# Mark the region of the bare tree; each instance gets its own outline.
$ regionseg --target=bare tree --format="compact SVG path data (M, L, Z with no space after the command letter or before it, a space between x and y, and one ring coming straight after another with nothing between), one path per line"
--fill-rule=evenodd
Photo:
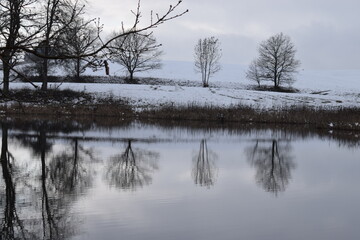
M294 74L297 73L297 70L300 65L300 61L295 59L295 55L296 51L294 44L291 42L290 37L281 33L273 36L268 39L260 44L259 51L259 57L252 62L246 74L247 78L251 80L256 81L260 86L260 82L265 81L272 81L275 88L278 88L284 83L292 84L295 81Z
M36 34L30 29L34 26L30 23L36 21L35 14L31 12L33 4L37 1L33 0L2 0L0 3L0 58L2 62L3 72L3 90L5 93L9 91L10 75L10 71L15 65L17 61L17 57L19 53L19 47L24 46L29 43Z
M46 65L47 69L46 71L42 68L44 68L44 58L40 57L37 56L31 53L25 53L24 58L24 62L26 63L22 69L20 70L25 73L26 73L26 76L32 75L41 77L39 78L43 80L43 75L45 71L48 75L48 73L52 73L57 63L55 60L48 59ZM43 47L44 42L40 42L38 46L33 50L37 51L39 54L43 54L44 46ZM50 52L54 51L55 50L50 50Z
M118 31L118 35L114 36L106 41L102 41L100 36L95 36L101 40L101 45L95 49L88 50L87 52L80 55L68 54L61 52L50 54L39 53L35 49L41 41L45 40L56 39L55 36L59 33L61 28L57 30L49 26L54 26L50 19L46 19L46 23L41 23L37 16L40 15L37 8L40 1L32 0L5 0L0 2L0 58L3 63L3 92L6 93L9 91L10 73L10 69L18 75L22 75L14 67L13 63L14 61L15 53L22 53L27 52L46 59L75 59L80 57L84 58L93 56L103 51L108 47L110 43L117 39L133 33L140 33L155 28L164 23L173 19L181 16L188 12L188 9L177 14L176 12L182 1L178 1L175 5L170 5L168 9L163 13L159 14L151 12L150 22L143 27L138 27L142 14L140 10L140 0L138 1L138 5L135 11L132 11L134 15L134 19L133 26L126 32L122 24L121 31ZM49 5L50 15L55 8ZM44 80L42 88L47 89L47 84ZM74 16L73 8L70 12L70 16ZM48 2L55 3L56 0L48 0ZM66 17L65 19L62 14L60 19L64 19L68 22ZM52 19L57 21L57 16ZM47 29L53 29L48 32ZM49 46L47 41L45 45ZM66 12L63 12L67 17ZM27 80L31 83L31 81L25 78ZM45 30L45 38L44 37Z
M64 46L62 50L65 54L70 55L72 54L77 57L73 59L68 59L61 62L63 63L66 71L77 79L80 79L80 75L88 68L96 69L102 65L100 60L103 56L98 56L99 54L93 56L83 57L81 56L87 53L87 52L96 50L101 44L100 38L97 38L102 30L102 26L99 21L99 19L86 20L81 17L77 17L67 28L63 33L60 38L60 45Z
M201 73L202 79L203 87L208 87L209 85L208 83L211 76L212 76L217 72L221 70L221 67L219 61L222 55L221 52L220 43L218 39L214 37L208 37L210 38L199 39L199 40L195 47L195 52L194 56L195 60L195 71Z
M61 54L62 50L56 53L60 48L59 43L60 37L64 32L69 30L69 26L75 21L75 19L84 14L84 5L81 5L81 0L43 0L45 1L43 13L42 12L44 21L40 24L44 30L40 32L44 34L40 39L42 43L42 48L41 55L43 55L43 64L41 76L42 78L42 85L41 90L47 90L48 74L48 69L49 57L54 55Z
M134 72L142 72L161 68L160 56L162 55L162 51L159 50L160 44L157 43L155 38L152 33L148 34L144 33L133 33L117 39L109 46L110 53L112 60L118 63L124 67L127 71L129 75L129 80L131 83L134 79ZM114 33L113 36L119 35L119 33Z
M249 68L247 72L246 73L246 77L251 80L255 81L258 85L259 88L261 85L261 77L259 67L258 60L256 59L254 60L253 60L249 66Z

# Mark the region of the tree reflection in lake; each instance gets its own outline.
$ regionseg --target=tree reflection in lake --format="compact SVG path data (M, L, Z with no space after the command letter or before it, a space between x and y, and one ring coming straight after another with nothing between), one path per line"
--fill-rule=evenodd
M51 161L49 165L50 178L55 188L59 191L65 194L71 194L74 196L84 192L85 188L90 187L95 173L91 169L91 163L96 161L92 149L85 149L79 142L78 138L75 138L71 141L73 146L68 148L52 157Z
M291 146L289 141L279 141L274 139L270 141L263 141L257 140L255 146L253 147L246 148L246 153L248 161L252 166L256 168L256 175L255 177L258 184L263 187L265 191L274 193L276 195L280 192L285 191L291 177L291 171L295 168L295 164L291 155Z
M204 140L201 140L199 153L195 156L193 158L193 169L192 173L195 184L199 184L200 186L204 186L210 188L214 184L217 173L217 168L215 163L218 157L217 154L210 150L208 148L206 139L202 139Z
M25 239L26 235L21 221L17 212L16 205L16 186L14 180L14 173L16 168L14 164L14 160L11 154L8 149L8 129L6 124L2 124L2 135L1 156L1 160L2 174L5 186L5 194L0 192L0 206L3 207L4 211L1 227L0 239ZM4 202L5 202L5 206L1 206Z
M1 163L2 173L5 185L5 194L0 192L1 202L6 203L3 209L2 226L0 239L66 239L75 233L75 226L73 216L70 216L70 209L71 203L74 199L74 195L70 195L68 189L59 188L56 183L64 176L60 174L55 174L51 171L59 170L51 166L57 166L54 162L57 158L52 159L48 157L49 153L53 153L52 144L47 139L46 125L40 128L37 134L26 135L26 134L16 137L17 142L23 146L31 148L34 159L22 159L18 161L12 158L8 146L9 137L6 123L2 123L2 134ZM74 164L73 168L67 170L62 168L62 173L67 171L71 174L79 164ZM76 161L80 161L78 157L75 157ZM16 201L21 198L21 202Z
M46 126L44 126L39 129L38 140L34 142L39 144L28 144L33 146L33 150L36 156L40 155L41 169L39 174L39 178L41 181L41 188L36 188L35 190L37 194L41 196L41 206L42 230L42 234L45 239L60 239L70 231L71 227L67 223L68 206L66 207L68 201L61 191L55 187L51 178L51 169L49 166L49 162L47 155L51 150L50 145L47 140Z
M159 154L155 152L145 150L137 148L133 149L131 140L128 140L125 150L123 153L116 155L110 158L110 162L107 168L106 177L110 185L114 186L120 189L129 190L135 190L139 187L143 187L145 185L149 185L152 181L152 173L158 169L158 162Z

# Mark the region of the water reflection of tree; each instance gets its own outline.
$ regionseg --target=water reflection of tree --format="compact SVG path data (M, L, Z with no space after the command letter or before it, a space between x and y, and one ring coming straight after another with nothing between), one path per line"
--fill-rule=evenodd
M192 174L195 182L195 184L199 184L202 186L210 187L214 184L217 172L217 168L215 164L217 157L216 153L215 153L208 149L206 140L204 139L203 139L200 144L200 148L199 153L195 156L193 158L193 163L194 165Z
M14 175L15 169L13 158L11 154L8 149L8 129L6 124L2 124L2 135L1 156L0 160L2 169L2 174L5 185L5 194L0 194L0 203L5 202L4 211L4 216L2 220L1 228L0 239L26 239L26 234L24 228L18 214L16 207L16 187L14 179Z
M72 196L76 196L80 193L83 193L86 188L91 186L94 174L90 168L90 163L95 161L94 155L91 149L85 149L79 142L77 138L72 141L73 145L70 147L56 155L52 159L49 165L49 169L50 177L52 183L56 189L64 194L72 194Z
M291 155L291 147L290 142L286 141L287 142L282 141L272 140L270 146L268 145L268 141L261 142L257 139L255 146L246 149L247 158L251 165L256 168L256 176L255 176L257 183L263 187L265 191L274 193L276 195L280 192L285 191L291 177L291 170L295 168L295 164Z
M135 190L139 187L150 184L152 180L152 173L159 168L158 167L157 161L159 157L158 153L137 148L133 149L131 140L128 140L125 150L123 153L111 157L110 162L107 168L106 177L110 184L120 189L129 190Z
M35 157L40 157L40 170L38 178L41 186L40 188L36 187L34 191L36 195L40 196L41 202L40 213L41 211L41 223L37 226L38 230L37 235L41 234L43 239L63 239L69 236L74 227L69 224L69 215L70 199L53 184L57 180L51 177L51 161L48 157L49 153L52 153L52 144L47 139L46 125L39 129L36 141L30 141L28 145L32 147Z
M2 229L0 239L65 239L74 234L75 228L73 217L70 216L70 210L71 202L75 198L65 189L61 188L56 184L63 175L59 174L53 174L52 171L57 170L51 167L56 165L54 159L48 157L52 151L52 143L48 143L46 128L40 128L38 134L29 137L25 135L16 139L23 145L31 148L33 152L33 159L23 161L21 164L33 166L31 178L19 170L15 171L15 165L16 161L12 160L8 148L8 131L6 124L2 124L2 138L1 161L2 172L6 188L4 195L0 193L1 201L6 203L4 210L4 217L2 220ZM75 156L77 162L69 172L79 172L73 168L80 166L80 158ZM25 205L16 204L16 196L26 202ZM24 207L26 216L21 216L17 211L20 206L20 213ZM18 176L14 182L14 171L17 175L21 174L25 176ZM32 163L38 159L40 160L38 166ZM66 173L66 168L61 170ZM73 180L72 184L77 184ZM2 198L6 198L5 202Z

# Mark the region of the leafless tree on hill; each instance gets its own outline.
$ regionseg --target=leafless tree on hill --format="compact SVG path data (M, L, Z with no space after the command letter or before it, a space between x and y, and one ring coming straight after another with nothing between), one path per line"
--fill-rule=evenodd
M219 62L222 55L220 47L220 43L218 39L214 37L208 37L210 38L199 39L199 40L195 47L195 51L194 55L195 61L195 71L201 73L202 79L203 87L209 87L209 81L210 77L214 75L217 72L221 70L221 66Z
M257 59L253 60L246 74L247 78L251 80L256 82L260 86L261 81L269 81L273 82L275 88L279 88L284 83L290 84L295 81L294 74L297 73L297 70L300 65L300 61L295 58L296 49L293 43L291 42L290 37L281 33L273 36L268 39L260 44L259 51L259 55Z
M102 55L97 54L93 56L86 57L82 57L82 55L87 53L87 52L96 50L97 48L101 46L101 42L98 37L102 31L103 27L100 23L99 19L86 20L82 17L78 17L69 25L67 29L60 37L60 45L63 46L62 51L63 53L68 55L73 54L78 57L61 61L65 69L70 75L75 77L76 79L80 79L80 75L88 68L96 69L102 66L102 60L101 62Z
M161 68L161 63L160 56L164 53L158 48L162 45L157 43L155 38L152 33L148 34L144 33L132 33L123 37L115 39L109 46L110 53L112 60L118 63L124 67L127 71L129 75L129 80L131 83L134 79L134 72L142 72ZM119 33L115 33L112 35L119 35Z

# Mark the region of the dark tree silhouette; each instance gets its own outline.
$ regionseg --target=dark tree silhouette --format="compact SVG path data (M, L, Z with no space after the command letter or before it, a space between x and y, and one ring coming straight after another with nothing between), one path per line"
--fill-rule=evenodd
M9 90L10 76L10 71L15 65L17 61L16 57L18 56L19 51L18 47L29 41L32 39L31 34L30 27L25 24L22 24L23 21L30 21L34 20L34 15L29 11L29 7L35 3L35 0L2 0L0 3L0 59L2 63L3 71L3 90L6 94ZM30 34L25 37L20 31L24 31Z
M45 0L45 10L38 6L38 0L2 0L0 3L0 58L3 64L3 92L8 94L10 79L10 70L21 76L32 84L32 82L14 68L17 54L27 52L35 55L44 59L44 77L46 74L46 60L51 59L56 59L60 60L86 58L94 56L107 49L110 43L119 38L135 33L140 33L155 28L164 23L173 19L181 16L189 11L186 10L177 14L177 10L182 1L178 1L176 4L172 5L162 14L158 14L151 12L150 22L143 27L139 27L140 20L142 16L140 9L140 1L138 1L138 5L135 11L133 11L134 17L134 21L132 26L129 31L125 31L123 25L117 35L105 41L102 40L100 34L96 34L95 38L99 39L102 44L94 49L90 49L85 53L78 55L75 53L68 54L60 51L50 54L49 50L53 42L57 41L59 35L75 17L82 12L83 5L77 4L79 0ZM35 50L39 43L44 41L44 52L39 53ZM45 77L41 89L47 89L47 82ZM71 6L63 8L64 5ZM77 10L79 5L81 10Z
M127 145L124 152L118 155L114 156L110 159L110 163L107 168L106 177L110 184L120 189L129 190L135 190L139 187L150 184L152 180L152 173L158 169L157 161L159 157L158 153L153 152L140 149L133 149L132 146L131 140L128 140Z
M204 139L203 139L200 144L200 148L199 153L195 156L193 158L193 169L192 173L195 184L199 184L201 186L210 187L214 185L216 179L217 169L215 163L217 159L217 155L215 153L208 149L206 140Z
M44 9L39 12L42 16L40 26L43 26L43 30L40 31L43 33L39 40L41 41L42 50L40 54L44 56L42 59L41 75L42 79L42 90L47 90L48 74L48 70L49 58L54 55L56 55L57 48L62 48L59 43L60 36L63 32L67 31L68 26L73 23L76 18L84 14L84 5L81 4L79 0L46 0L44 5Z
M256 175L255 177L257 182L265 191L274 193L276 195L280 192L285 191L287 185L288 185L291 178L291 170L295 168L295 164L293 161L293 157L290 155L291 151L291 146L289 142L283 143L276 140L272 140L269 148L268 142L261 142L257 139L255 146L247 149L246 150L247 157L249 162L256 170Z

